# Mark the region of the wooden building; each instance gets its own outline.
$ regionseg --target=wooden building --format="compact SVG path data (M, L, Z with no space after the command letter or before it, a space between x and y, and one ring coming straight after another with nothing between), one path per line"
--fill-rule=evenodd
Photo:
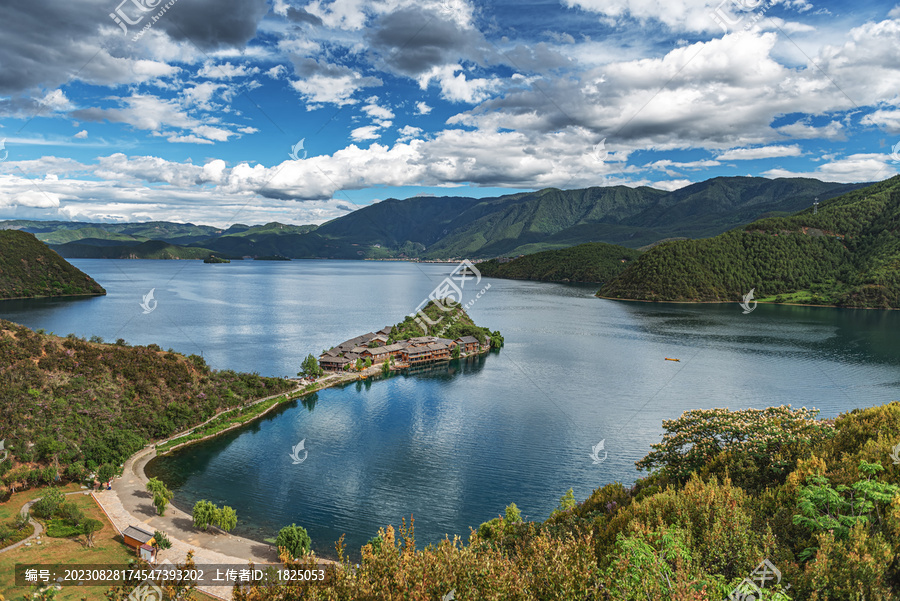
M128 546L135 549L138 554L141 554L142 547L149 546L152 550L152 546L155 541L154 534L135 526L128 526L122 533L124 543Z

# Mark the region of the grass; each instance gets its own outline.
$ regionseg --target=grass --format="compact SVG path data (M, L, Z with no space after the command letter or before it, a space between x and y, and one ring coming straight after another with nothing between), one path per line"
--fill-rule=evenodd
M61 564L69 566L76 564L123 565L136 558L134 552L123 544L117 532L93 499L85 495L70 495L65 499L81 509L87 517L102 521L103 528L94 535L94 548L87 547L83 535L72 538L48 538L45 533L41 536L42 544L18 548L0 555L0 595L9 601L20 598L31 591L23 587L16 587L14 583L14 569L16 563ZM14 517L25 503L43 495L43 489L31 489L14 495L0 506L0 521ZM108 586L88 587L66 586L61 589L56 597L57 601L79 601L83 598L98 599L103 597ZM196 601L217 601L212 597L196 591L193 596ZM71 484L61 488L64 492L81 491L79 485Z
M821 293L808 290L800 290L798 291L759 298L756 300L761 303L779 303L798 304L821 305L831 305L837 303L837 295L828 294L826 291Z

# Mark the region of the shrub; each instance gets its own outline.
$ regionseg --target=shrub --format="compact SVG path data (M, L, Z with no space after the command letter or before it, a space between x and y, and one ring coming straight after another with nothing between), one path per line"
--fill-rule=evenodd
M64 496L55 486L47 489L43 497L34 503L31 508L31 513L37 517L43 519L49 519L57 510L64 501Z
M293 524L290 526L285 526L280 530L276 539L276 546L280 548L285 548L292 557L300 557L308 553L311 545L311 540L305 528Z
M171 548L172 544L167 535L163 532L158 530L154 532L154 539L157 547L164 550Z

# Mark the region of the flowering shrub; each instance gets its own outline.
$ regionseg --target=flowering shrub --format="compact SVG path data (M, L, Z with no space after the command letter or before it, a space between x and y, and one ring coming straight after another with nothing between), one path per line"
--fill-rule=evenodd
M686 412L676 420L663 421L665 432L661 443L651 445L653 451L635 464L640 469L648 470L659 469L666 476L677 481L683 481L692 473L701 470L722 453L728 453L732 461L746 460L771 475L770 481L783 480L796 463L797 458L807 450L811 440L825 440L832 434L831 429L814 420L819 411L805 408L794 410L787 406L732 411L727 409L693 410Z

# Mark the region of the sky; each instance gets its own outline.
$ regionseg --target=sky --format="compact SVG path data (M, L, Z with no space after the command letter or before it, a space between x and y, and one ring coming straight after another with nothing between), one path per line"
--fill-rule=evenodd
M468 0L71 0L0 0L0 218L113 222L166 220L226 227L236 223L322 223L384 199L424 195L484 197L539 189L623 185L673 190L717 176L811 177L834 182L881 181L900 170L900 5L885 1L751 0L525 0L491 3Z

